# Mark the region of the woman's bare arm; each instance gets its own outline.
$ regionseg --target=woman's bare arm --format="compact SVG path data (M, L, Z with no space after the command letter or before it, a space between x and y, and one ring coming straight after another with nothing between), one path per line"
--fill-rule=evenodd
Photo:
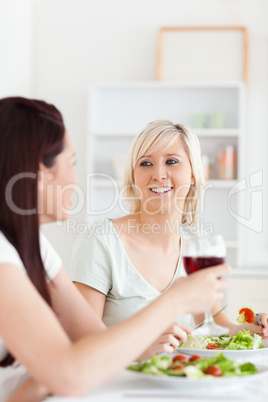
M164 332L179 315L192 311L197 313L208 308L223 296L222 291L227 285L224 280L218 281L217 277L227 274L229 270L227 266L222 266L191 275L189 278L182 278L176 281L172 287L147 307L129 319L112 327L84 337L73 343L67 335L54 313L40 296L25 273L17 267L9 264L0 264L0 334L9 350L27 369L32 378L44 385L50 392L61 395L76 396L82 395L110 378L148 348L151 343Z
M78 290L83 296L88 303L94 310L100 318L101 320L103 317L104 307L106 299L106 295L99 291L85 284L77 282L74 282L74 284Z
M106 328L101 319L95 311L94 306L92 308L71 281L67 273L63 267L61 269L54 279L48 284L49 289L52 299L52 307L64 329L72 341L74 341L86 335L102 330Z

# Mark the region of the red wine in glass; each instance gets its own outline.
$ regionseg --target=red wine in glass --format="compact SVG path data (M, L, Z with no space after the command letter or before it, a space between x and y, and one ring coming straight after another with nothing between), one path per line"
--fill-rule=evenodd
M193 257L189 256L184 256L183 259L185 269L188 275L202 269L214 266L221 264L223 264L225 260L224 257L206 256Z
M188 275L200 270L215 266L224 263L226 254L226 250L223 238L219 234L214 236L195 236L185 239L182 246L182 256L185 269ZM199 336L218 336L229 332L229 328L223 327L215 323L211 311L207 311L205 314L205 318L204 325L196 329L192 333L192 335Z

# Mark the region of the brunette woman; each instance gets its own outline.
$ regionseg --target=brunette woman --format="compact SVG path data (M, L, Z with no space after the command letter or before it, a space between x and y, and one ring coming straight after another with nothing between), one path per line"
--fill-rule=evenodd
M19 400L36 401L41 400L49 393L72 396L82 395L105 381L146 350L153 341L170 326L176 317L189 312L200 313L209 308L222 297L222 292L226 287L226 281L216 279L230 272L227 266L222 266L178 280L162 295L151 304L129 319L106 330L101 320L73 285L61 264L61 260L39 229L41 224L67 219L74 185L77 179L74 170L75 154L71 140L65 128L61 114L55 107L42 101L14 97L0 100L0 362L0 401L15 401Z

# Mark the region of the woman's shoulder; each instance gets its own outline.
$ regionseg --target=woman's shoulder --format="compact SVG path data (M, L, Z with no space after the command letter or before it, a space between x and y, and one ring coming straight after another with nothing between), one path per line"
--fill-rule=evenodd
M126 215L121 217L113 219L107 218L100 222L96 222L88 226L87 230L81 237L87 238L96 237L103 240L110 238L118 238L124 232L128 232L128 228L136 222L134 215Z
M3 253L6 254L18 254L16 249L10 242L4 234L4 233L0 231L0 258Z
M85 240L88 239L92 239L96 238L104 240L110 236L114 234L115 231L113 225L110 218L106 218L105 219L101 221L97 221L87 225L87 227L85 231L81 234L80 238Z
M16 249L10 242L3 233L4 232L0 232L0 263L4 263L13 264L20 267L20 268L25 269L21 259Z
M75 242L73 249L74 251L79 253L83 252L87 254L94 252L95 254L99 249L101 250L105 249L110 254L113 250L118 252L122 248L120 241L124 232L128 232L128 228L131 223L129 222L130 216L128 215L118 218L114 219L106 218L99 222L95 222L89 225L87 225L87 229L81 234Z
M95 222L89 225L84 233L79 235L73 246L72 251L71 258L71 262L70 266L82 266L89 258L91 262L94 260L98 260L99 263L105 259L108 259L110 263L114 257L117 258L122 252L122 248L119 237L120 234L117 231L115 227L110 219L107 218L100 222Z
M112 222L108 217L103 220L98 222L94 222L86 225L86 229L79 235L74 245L74 249L84 249L88 251L92 248L96 249L99 247L105 247L118 238L118 234Z

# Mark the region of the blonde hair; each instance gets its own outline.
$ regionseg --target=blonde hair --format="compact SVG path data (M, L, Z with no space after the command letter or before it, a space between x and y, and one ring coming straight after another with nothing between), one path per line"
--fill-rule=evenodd
M201 151L199 141L195 133L189 128L180 124L174 124L167 120L157 120L148 124L134 139L128 154L124 175L124 195L126 205L131 212L136 212L140 211L141 203L135 189L134 170L138 160L145 155L164 150L174 143L178 138L181 141L189 158L193 176L196 182L190 188L185 200L182 221L183 224L190 225L196 221L198 204L201 198L204 181L204 176L201 158Z

